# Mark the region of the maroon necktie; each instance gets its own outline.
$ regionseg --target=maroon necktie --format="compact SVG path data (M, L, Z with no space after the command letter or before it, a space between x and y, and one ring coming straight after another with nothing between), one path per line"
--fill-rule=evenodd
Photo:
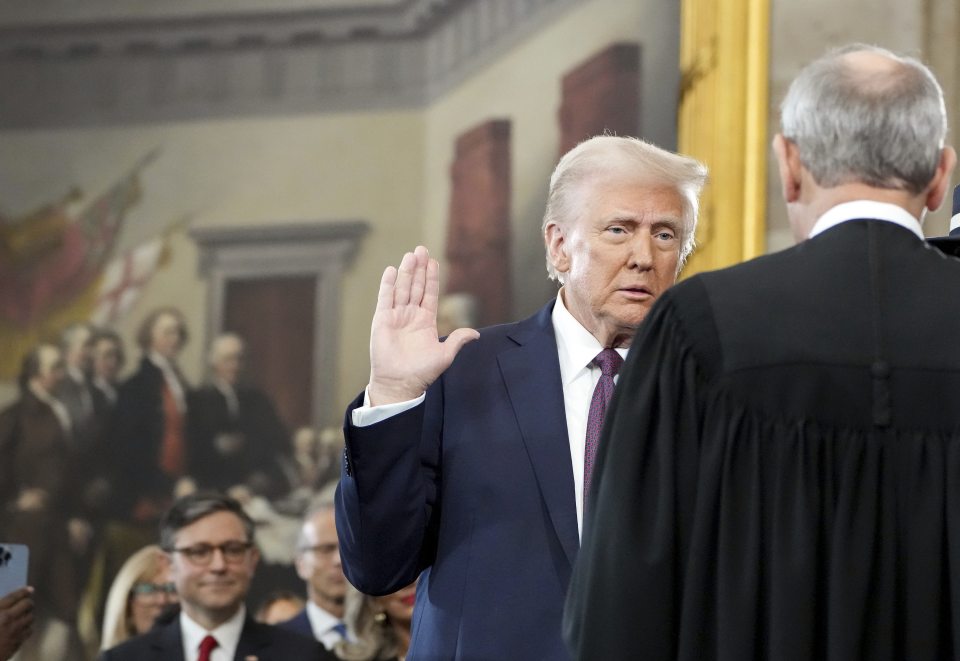
M199 654L198 661L210 661L211 652L219 645L218 641L211 635L207 635L201 642L199 648Z
M623 358L613 349L608 348L601 351L592 362L601 369L601 374L594 391L590 406L586 430L584 468L583 493L585 506L590 487L593 467L605 414L614 390L614 377L618 372L623 362Z

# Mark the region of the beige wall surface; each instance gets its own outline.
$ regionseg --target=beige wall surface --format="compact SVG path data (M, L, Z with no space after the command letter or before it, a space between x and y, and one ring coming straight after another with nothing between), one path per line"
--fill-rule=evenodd
M525 316L538 309L557 289L547 278L542 235L540 229L550 174L558 159L559 139L560 80L565 73L609 44L619 41L636 41L643 30L644 2L624 2L620 0L593 0L579 4L545 28L505 53L496 61L433 104L426 112L425 186L424 201L425 216L424 241L433 254L443 259L450 190L449 168L453 158L453 142L459 134L488 119L509 119L512 123L511 165L512 169L512 269L515 317Z
M792 79L802 66L833 48L856 42L873 44L916 57L931 66L943 86L951 128L947 143L958 145L957 128L960 119L960 79L956 76L960 68L960 46L956 37L960 32L960 4L954 0L850 0L840 3L829 0L807 0L803 2L788 0L771 0L770 77L771 104L769 119L770 138L779 129L779 106ZM776 250L793 244L773 159L768 167L768 250ZM949 199L942 209L925 220L925 231L928 236L946 235L949 222ZM960 180L955 172L954 183Z
M366 334L382 266L394 257L392 248L421 233L422 204L423 120L419 112L309 116L279 119L255 119L48 132L0 132L0 211L14 218L59 197L74 184L82 189L88 198L107 188L150 149L159 148L159 156L142 172L142 199L127 216L123 245L135 245L169 224L187 217L193 227L248 226L361 219L376 229L362 240L356 259L345 272L340 337L341 352L337 410L343 407L365 384L368 370ZM198 273L196 245L182 229L171 236L171 260L155 277L119 328L128 342L128 368L138 359L132 338L139 320L154 306L173 303L186 313L193 337L180 360L187 377L197 384L202 376L206 288ZM12 396L13 386L7 384L0 396Z

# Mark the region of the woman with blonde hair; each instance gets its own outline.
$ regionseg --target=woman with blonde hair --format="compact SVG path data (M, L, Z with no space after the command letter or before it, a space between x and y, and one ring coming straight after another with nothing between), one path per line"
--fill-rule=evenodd
M345 600L345 618L350 638L337 644L333 649L337 657L346 661L403 661L408 651L410 640L410 629L414 607L416 582L396 592L382 597L375 597L361 593L352 588L348 590Z
M124 563L113 582L106 601L101 649L106 650L132 637L149 631L156 619L167 606L177 601L175 589L169 578L169 561L159 546L149 545L136 552Z

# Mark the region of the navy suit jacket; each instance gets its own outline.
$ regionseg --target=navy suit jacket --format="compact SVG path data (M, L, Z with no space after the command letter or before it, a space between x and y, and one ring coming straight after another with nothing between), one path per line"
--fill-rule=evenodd
M311 638L316 638L315 634L312 628L306 609L302 609L296 616L289 620L282 622L277 625L281 628L298 633Z
M388 594L410 584L423 571L417 590L410 659L569 659L561 639L561 620L564 598L579 546L573 476L556 342L551 321L552 302L528 320L481 330L480 339L465 346L447 371L428 390L424 404L369 427L352 427L351 411L362 403L362 395L347 411L345 456L336 509L341 554L347 578L365 594Z
M251 656L260 661L328 661L336 658L315 640L277 627L256 622L248 617L244 625L234 658L237 661L244 661ZM150 632L133 638L102 653L98 661L183 661L183 646L179 617L175 617L170 621L156 625Z

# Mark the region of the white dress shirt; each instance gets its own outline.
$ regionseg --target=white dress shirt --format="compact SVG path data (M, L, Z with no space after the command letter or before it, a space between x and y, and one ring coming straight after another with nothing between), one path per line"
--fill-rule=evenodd
M148 358L162 372L165 382L171 393L178 409L181 413L185 413L187 409L186 398L184 387L171 364L166 358L155 352L150 352Z
M578 534L582 535L583 507L583 474L585 447L585 437L590 405L594 390L601 375L599 367L592 365L592 361L604 348L594 336L572 316L565 306L561 288L552 313L552 322L557 343L571 460L573 468ZM352 423L358 427L368 426L419 405L425 399L425 393L413 400L374 407L370 406L368 385L363 406L352 411ZM627 355L628 348L618 348L617 352L623 357Z
M218 641L218 646L212 650L209 661L233 661L242 631L246 615L246 608L242 604L235 615L212 631L208 631L194 621L182 610L179 617L185 661L198 661L200 644L207 635L211 635Z
M897 224L909 230L923 240L924 238L920 222L902 207L892 204L868 200L859 200L839 204L831 208L818 219L810 231L809 239L843 222L860 219L871 219L880 220Z
M306 608L306 613L315 637L319 641L329 650L333 649L334 645L344 639L339 632L334 629L335 625L343 624L342 620L323 609L311 601L308 601Z

